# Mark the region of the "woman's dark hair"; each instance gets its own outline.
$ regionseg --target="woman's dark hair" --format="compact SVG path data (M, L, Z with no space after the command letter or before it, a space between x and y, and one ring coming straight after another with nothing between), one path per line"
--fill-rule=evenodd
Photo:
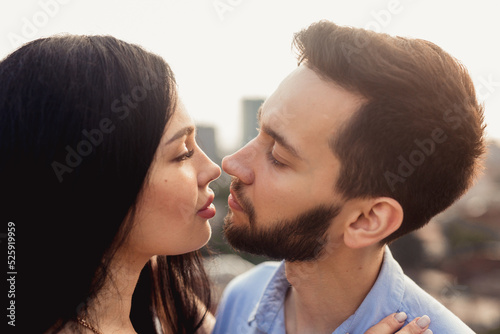
M358 28L342 27L327 21L320 21L294 35L294 45L298 52L299 63L304 63L326 80L333 81L341 87L362 97L365 102L330 140L330 147L341 162L341 169L335 188L347 199L387 196L396 199L404 209L404 220L400 228L386 239L386 243L423 226L435 215L448 207L468 189L480 168L480 158L485 150L483 116L483 107L478 104L472 80L464 66L457 60L434 44L425 40L395 37Z
M86 314L88 302L92 300L109 277L109 265L116 250L125 239L132 226L136 200L147 181L148 171L167 124L175 109L177 99L174 75L163 59L139 47L108 36L60 36L36 40L25 45L8 56L0 64L0 188L5 199L1 208L2 221L15 223L17 280L16 285L16 328L25 329L25 333L56 333L69 321ZM209 305L208 281L197 252L178 256L158 256L156 269L149 263L143 270L133 299L131 317L135 329L140 333L155 332L154 315L174 333L194 333L205 318L198 301Z

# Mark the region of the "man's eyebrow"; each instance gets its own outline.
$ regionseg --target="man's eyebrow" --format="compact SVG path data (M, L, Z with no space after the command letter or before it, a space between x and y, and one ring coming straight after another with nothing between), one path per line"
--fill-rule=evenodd
M277 143L285 148L290 153L295 157L298 159L302 160L301 156L298 154L298 150L292 145L281 135L276 132L268 126L266 125L261 125L261 131L262 131L274 139Z
M167 145L185 136L188 136L192 134L195 130L194 126L189 126L180 130L166 142L166 146Z

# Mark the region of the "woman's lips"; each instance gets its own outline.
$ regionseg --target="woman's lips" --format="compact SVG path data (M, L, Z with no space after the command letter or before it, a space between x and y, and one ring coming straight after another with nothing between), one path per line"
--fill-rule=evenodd
M199 216L205 219L210 219L214 217L216 213L216 211L215 207L213 203L214 197L212 194L208 199L206 203L203 207L203 208L198 211L197 214Z
M228 197L228 204L231 209L239 211L244 211L240 204L238 202L235 195L234 195L232 190L231 189L230 194Z

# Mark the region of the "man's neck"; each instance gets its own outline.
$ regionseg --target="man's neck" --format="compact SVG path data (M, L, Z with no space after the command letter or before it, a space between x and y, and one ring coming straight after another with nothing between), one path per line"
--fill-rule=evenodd
M383 248L369 248L358 250L342 247L314 262L300 262L292 263L286 262L286 275L291 286L285 299L285 321L287 334L303 333L330 334L357 310L377 279L383 258Z

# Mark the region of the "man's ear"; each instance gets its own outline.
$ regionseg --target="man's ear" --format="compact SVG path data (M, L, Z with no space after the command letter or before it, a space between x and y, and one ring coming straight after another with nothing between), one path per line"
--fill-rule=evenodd
M346 224L344 232L344 241L347 246L351 248L361 248L369 246L379 242L397 230L401 226L403 219L403 210L398 201L388 197L380 197L363 201L362 213L357 217L353 217L351 221Z

